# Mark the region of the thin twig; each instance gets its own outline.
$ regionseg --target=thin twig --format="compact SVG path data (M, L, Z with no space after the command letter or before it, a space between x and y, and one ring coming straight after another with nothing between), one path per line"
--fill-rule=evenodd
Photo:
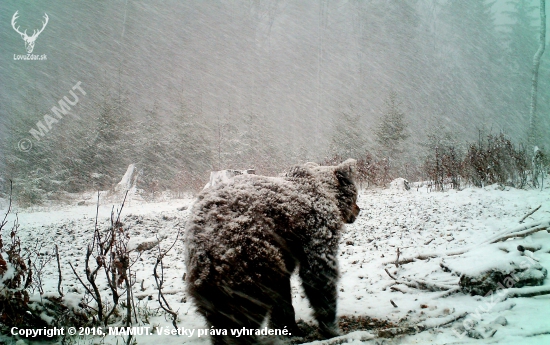
M71 262L69 262L69 265L73 271L73 272L77 278L80 282L82 286L86 289L89 294L93 296L93 294L92 292L83 281L78 274L73 266Z
M1 223L0 224L0 229L1 231L6 224L7 224L7 217L11 211L12 204L12 200L13 184L12 180L10 180L10 186L9 201L8 208Z
M388 270L387 268L384 269L385 271L389 276L391 278L394 280L397 280L397 278L392 275Z
M399 264L400 250L398 246L397 251L397 257L395 262L395 266L398 267L399 267Z
M435 321L430 323L422 322L414 326L395 327L395 328L382 329L377 332L377 336L380 338L393 338L399 335L414 334L425 331L429 329L438 328L446 325L466 316L468 313L463 313L441 318L443 320L433 320Z
M64 295L62 291L62 286L61 288L62 280L62 275L60 262L60 258L57 244L55 246L55 253L57 261L58 271L58 292L61 297L65 296Z
M172 323L176 329L177 327L176 321L178 314L171 309L166 300L162 292L163 278L163 269L162 260L157 258L157 261L154 267L154 276L155 280L158 290L158 300L160 305L163 310L171 315L173 319ZM161 276L160 279L157 273L157 268L160 262L161 268Z
M391 286L390 289L394 291L398 291L403 293L405 294L410 292L410 290L405 286Z
M456 287L451 289L440 293L432 297L432 299L436 299L443 298L458 292L461 291L461 287Z
M540 209L542 205L539 205L539 206L531 211L522 218L519 222L520 224L523 223L524 220L528 217L535 213L536 211Z
M397 279L396 282L398 284L402 284L411 287L424 290L435 291L447 291L455 288L455 286L444 285L436 283L424 281L422 280L414 280L406 278L402 278L404 279Z
M157 240L159 243L158 247L159 253L156 263L153 270L153 274L158 291L158 300L161 307L165 312L169 313L172 317L172 323L175 328L177 328L176 322L178 314L172 310L165 298L162 289L164 281L164 272L163 259L167 254L174 246L178 239L181 231L178 231L176 238L170 247L166 251L162 252L160 246L160 241L157 234ZM159 263L161 273L159 278L157 270Z
M506 230L478 244L466 247L467 248L457 249L445 252L424 253L411 257L404 257L399 262L401 265L413 262L417 260L426 260L431 258L460 255L465 253L474 248L479 248L479 246L498 242L515 237L524 237L532 233L544 230L548 230L550 227L550 220L546 220L544 221L536 222L528 224L525 224L510 230ZM396 262L392 260L384 263L386 264L393 264Z
M488 244L496 242L501 238L510 234L520 234L527 230L539 227L550 227L550 220L547 219L547 220L536 222L521 225L509 230L506 230L488 239L481 243L479 244Z
M35 273L33 280L34 285L38 290L41 297L44 293L42 279L43 270L49 263L53 258L53 256L44 254L41 253L44 246L44 243L38 239L37 239L35 244L33 248L27 249L28 253L27 257L32 266Z
M121 205L120 210L118 210L117 219L116 218L116 223L119 223L120 219L120 216L123 208L125 204L128 193L128 190L127 190L124 197L123 201Z
M316 341L315 343L319 345L337 345L346 344L350 342L350 340L355 340L361 342L365 342L374 339L375 335L367 331L355 331L344 335L325 340Z
M537 286L535 287L510 288L504 291L504 295L502 299L503 300L514 297L531 297L550 294L550 287L546 286Z
M496 239L491 242L491 243L495 243L504 241L511 238L520 237L525 237L533 233L540 232L538 231L546 230L549 228L550 224L546 225L543 225L526 230L519 232L509 234Z
M98 190L97 198L96 209L96 213L94 229L94 235L93 242L91 243L95 244L96 242L96 235L99 235L98 224L99 205L100 193ZM99 243L99 238L97 240Z

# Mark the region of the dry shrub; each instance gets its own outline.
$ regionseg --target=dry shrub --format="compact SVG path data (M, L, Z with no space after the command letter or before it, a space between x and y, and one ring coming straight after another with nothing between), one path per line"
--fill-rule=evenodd
M461 177L460 173L462 167L460 158L456 148L450 145L448 146L441 145L434 148L430 155L426 159L423 168L424 172L433 184L435 190L443 190L448 183L452 188L456 189L460 188L460 183Z
M473 185L479 187L496 183L515 187L522 188L526 185L527 181L529 165L529 159L526 151L523 146L516 147L502 132L499 136L487 135L485 139L480 139L478 143L469 145L469 147L463 162L463 176Z
M11 327L32 326L43 327L48 325L37 316L33 314L29 306L30 298L28 290L32 282L32 273L30 260L26 261L23 256L21 248L21 243L17 233L19 225L16 217L11 228L5 227L8 223L7 218L11 210L11 190L10 192L10 202L6 213L0 225L0 325L4 327ZM5 229L9 229L9 235L7 239L3 236Z
M395 177L391 171L389 161L386 159L378 159L368 151L365 151L365 153L358 157L351 157L358 161L356 166L357 172L356 181L361 189L375 186L384 186L393 180ZM350 157L343 157L340 155L336 154L326 158L321 163L321 165L338 165Z
M19 225L17 217L9 228L7 218L11 211L12 201L10 188L10 194L8 210L0 224L0 333L9 334L9 329L13 327L32 329L36 329L67 326L75 326L86 325L88 318L84 313L77 309L67 306L62 297L44 296L40 286L40 298L33 300L31 292L33 284L40 284L40 273L36 271L37 266L42 268L33 257L31 252L22 249L21 241L18 235ZM52 321L48 322L41 315L45 315Z

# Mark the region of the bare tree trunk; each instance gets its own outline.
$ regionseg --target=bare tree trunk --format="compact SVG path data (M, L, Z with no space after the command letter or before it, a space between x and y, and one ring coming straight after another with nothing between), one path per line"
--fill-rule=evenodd
M324 51L323 40L325 31L328 25L328 7L329 5L328 0L320 0L319 5L318 28L317 27L318 32L317 63L317 93L318 95L316 113L316 119L320 119L321 105L322 101L321 94L321 70L323 61L322 60ZM318 121L313 121L315 127L315 131L314 144L317 146L319 142L319 135L320 129Z
M536 112L537 100L537 96L538 76L540 61L545 49L546 31L546 21L545 4L545 0L540 0L540 17L541 21L540 26L539 47L533 59L533 72L531 96L530 117L529 138L528 138L531 149L535 144L538 139L536 134L537 130L537 116Z

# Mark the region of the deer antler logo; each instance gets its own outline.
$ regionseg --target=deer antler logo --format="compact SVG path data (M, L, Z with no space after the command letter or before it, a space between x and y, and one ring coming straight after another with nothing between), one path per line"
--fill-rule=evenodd
M49 20L49 17L45 12L44 17L45 21L41 22L43 23L43 27L39 30L33 30L33 34L29 37L26 33L27 29L23 32L19 31L19 26L16 27L16 21L18 18L18 11L16 11L12 18L12 19L11 23L14 30L21 35L21 36L25 42L25 47L28 53L32 53L34 48L35 42L39 34L43 31L47 24Z

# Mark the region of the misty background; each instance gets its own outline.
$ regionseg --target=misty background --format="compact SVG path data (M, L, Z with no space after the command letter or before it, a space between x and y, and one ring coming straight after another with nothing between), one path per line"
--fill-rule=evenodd
M479 140L482 135L503 133L518 146L527 142L533 57L538 47L539 1L447 1L443 0L371 1L129 1L3 1L0 7L0 180L4 193L9 178L23 189L48 192L73 192L110 187L121 179L128 165L135 162L142 172L143 187L183 189L204 185L211 170L256 168L258 174L275 174L296 163L325 160L336 155L345 158L369 153L376 157L384 156L384 149L376 137L382 118L393 111L402 114L403 133L398 151L392 156L394 173L410 179L423 177L418 173L425 157L426 142L435 135L455 141L458 148ZM538 115L539 147L550 146L550 68L547 51L542 58L539 72ZM29 133L51 110L79 82L85 92L70 113L55 122L39 141ZM47 54L47 61L16 61L13 55L26 54L24 42L10 24L15 11L22 30L40 29L45 12L50 17L47 26L37 39L33 54ZM23 138L33 143L28 152L20 149Z

